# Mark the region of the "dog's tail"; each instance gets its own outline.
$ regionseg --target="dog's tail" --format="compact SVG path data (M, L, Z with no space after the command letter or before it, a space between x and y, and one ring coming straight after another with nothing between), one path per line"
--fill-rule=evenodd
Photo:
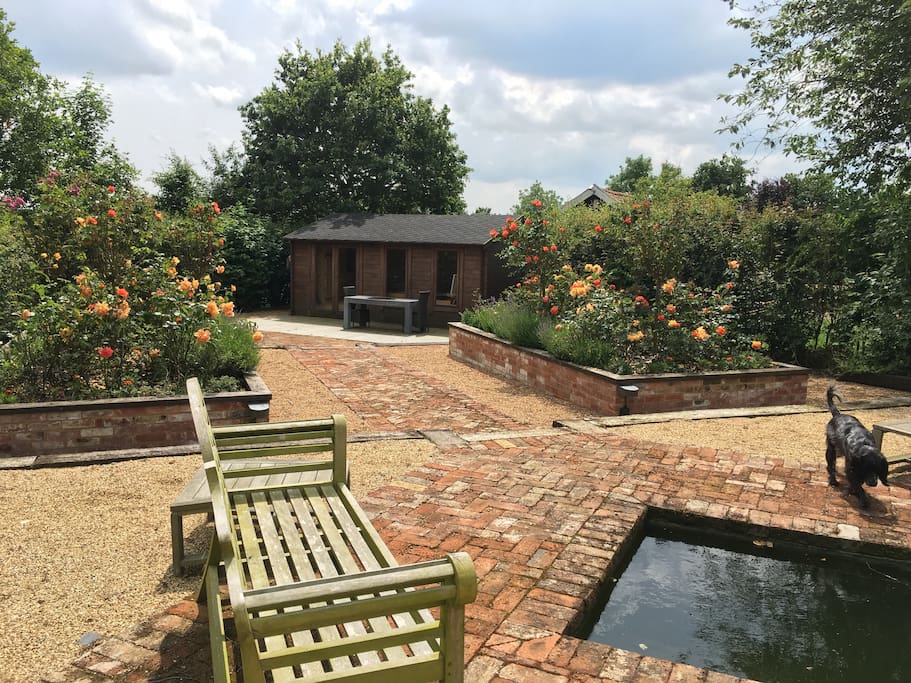
M834 398L836 398L840 401L843 401L842 397L838 394L836 390L836 386L833 384L828 388L826 396L827 400L827 404L830 411L833 416L838 416L840 412L834 403Z

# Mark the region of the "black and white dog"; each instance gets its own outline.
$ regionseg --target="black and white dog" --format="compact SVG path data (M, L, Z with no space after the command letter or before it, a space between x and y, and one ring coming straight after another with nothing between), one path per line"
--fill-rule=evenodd
M876 446L871 433L853 416L841 414L834 403L833 398L843 399L837 394L834 386L830 386L827 392L827 403L832 416L826 427L826 459L830 486L838 486L835 474L837 456L845 456L845 475L849 484L849 493L857 496L863 509L869 507L869 499L862 486L876 487L878 480L888 487L888 462Z

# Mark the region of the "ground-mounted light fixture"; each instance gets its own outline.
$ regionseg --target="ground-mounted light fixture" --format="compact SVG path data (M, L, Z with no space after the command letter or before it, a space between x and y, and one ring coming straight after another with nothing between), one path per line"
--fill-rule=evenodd
M620 385L619 390L623 396L624 400L624 405L620 408L619 415L621 416L630 415L630 409L628 403L628 398L637 396L639 391L639 387L635 385Z

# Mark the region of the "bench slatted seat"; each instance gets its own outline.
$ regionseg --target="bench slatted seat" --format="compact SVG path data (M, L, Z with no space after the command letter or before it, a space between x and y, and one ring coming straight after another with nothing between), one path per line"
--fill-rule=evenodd
M206 559L206 554L186 556L183 520L186 515L212 512L212 504L204 468L200 467L170 505L170 510L172 545L172 568L175 576L181 576L185 569L202 565ZM286 472L280 468L289 465L287 460L268 460L260 458L256 460L226 460L221 465L227 470L236 470L257 466L257 475L233 479L225 479L229 489L248 487L266 487L278 484L302 483L315 480L317 472L311 471ZM216 444L220 443L218 436L219 428L213 428L216 438Z
M209 617L214 679L230 682L229 643L223 621L219 568L223 571L236 632L236 648L246 683L297 681L464 681L464 605L476 599L477 580L473 564L467 553L452 553L440 559L400 567L347 486L346 427L343 416L295 423L271 423L212 429L198 382L192 377L186 384L210 493L215 531L198 598L205 598ZM255 458L282 455L284 442L309 442L307 453L331 452L332 458L267 465L269 475L287 474L291 479L261 485ZM293 479L301 471L309 473L307 482ZM242 467L228 468L230 460L242 463ZM298 443L292 453L303 453Z

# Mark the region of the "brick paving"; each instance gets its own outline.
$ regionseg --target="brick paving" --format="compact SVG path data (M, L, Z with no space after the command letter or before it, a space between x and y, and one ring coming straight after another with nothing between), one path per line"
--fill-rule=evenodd
M734 677L581 640L563 634L589 603L650 507L849 541L869 542L911 552L911 495L906 485L873 489L871 509L862 512L844 490L828 488L823 463L790 467L782 461L705 448L665 446L593 432L504 433L521 426L503 423L487 407L473 406L457 393L392 363L369 367L338 351L300 350L302 361L323 363L327 385L354 408L373 411L378 429L384 420L398 430L428 426L456 431L441 460L410 473L404 482L379 489L361 501L400 563L435 558L446 552L465 550L473 557L479 576L479 599L466 609L467 682L582 683L613 681L731 683ZM100 637L68 670L42 678L48 683L78 683L209 680L206 626L194 603L185 600L164 614L153 615L127 633ZM476 433L492 427L504 432L488 439ZM407 407L417 396L421 414L409 415Z

